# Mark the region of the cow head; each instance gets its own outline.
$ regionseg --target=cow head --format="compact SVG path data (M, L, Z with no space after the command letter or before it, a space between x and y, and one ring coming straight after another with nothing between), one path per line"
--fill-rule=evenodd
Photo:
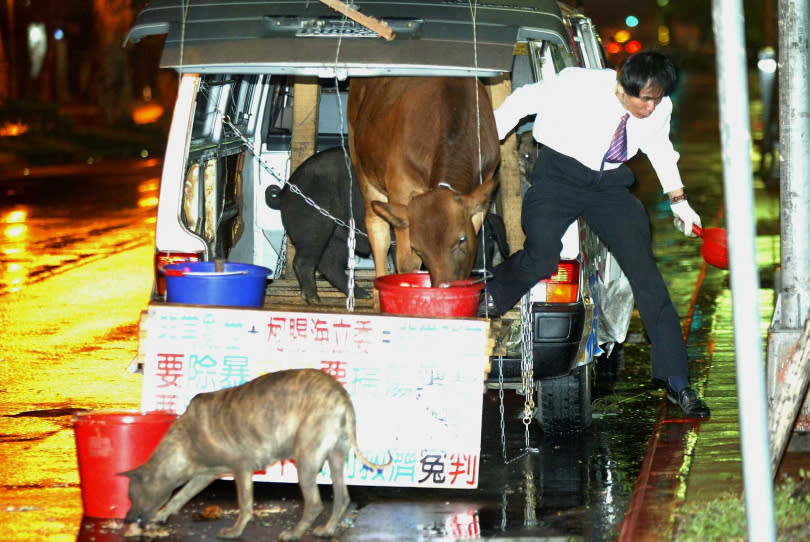
M377 201L372 202L372 209L395 228L397 241L397 268L399 272L408 272L419 269L422 261L430 274L432 286L445 285L449 282L468 278L472 270L477 248L477 236L488 209L492 195L497 185L493 179L489 179L467 194L463 194L446 185L441 185L427 192L413 197L407 205L388 203Z

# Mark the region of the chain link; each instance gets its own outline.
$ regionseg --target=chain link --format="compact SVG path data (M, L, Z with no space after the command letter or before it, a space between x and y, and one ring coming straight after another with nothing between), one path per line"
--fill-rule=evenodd
M530 437L530 427L533 420L536 405L535 400L535 385L533 373L533 314L531 309L530 292L523 296L520 303L521 326L521 374L522 380L520 393L524 394L524 410L522 420L524 427L524 448L521 454L512 459L508 459L506 449L504 398L503 365L503 357L498 355L498 379L500 426L501 447L502 455L505 464L509 464L531 453L540 453L539 449L531 446Z
M530 292L528 292L522 297L520 306L521 318L521 324L522 352L521 356L522 364L522 382L524 397L524 411L523 420L525 431L525 447L527 452L537 450L530 447L530 426L534 416L535 403L534 399L535 391L533 372L533 313L531 309Z
M349 235L347 240L348 250L348 254L347 269L348 273L347 292L346 307L349 312L353 312L355 307L354 287L355 281L355 258L356 240L355 233L356 229L354 226L355 222L353 216L350 220L350 224Z
M222 122L229 126L242 141L257 161L262 168L283 185L285 185L294 193L300 196L307 204L316 209L319 213L333 221L340 226L351 230L356 233L367 237L366 233L359 230L353 225L351 226L344 221L332 215L325 209L321 207L313 200L302 192L298 186L282 178L261 156L255 149L254 145L242 133L232 122L229 116L225 115Z

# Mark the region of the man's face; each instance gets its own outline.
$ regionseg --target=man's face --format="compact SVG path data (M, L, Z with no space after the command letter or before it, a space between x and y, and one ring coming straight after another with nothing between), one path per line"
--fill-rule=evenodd
M625 108L632 115L637 118L645 118L652 114L657 106L663 98L663 93L660 88L654 87L648 83L642 89L638 97L632 96L625 91L623 87L619 85L618 97Z

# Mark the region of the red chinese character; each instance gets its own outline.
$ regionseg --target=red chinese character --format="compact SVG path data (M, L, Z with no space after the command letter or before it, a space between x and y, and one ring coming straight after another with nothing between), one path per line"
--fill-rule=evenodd
M314 337L315 342L329 342L329 329L326 320L312 318L312 326Z
M448 473L451 478L451 485L455 485L456 479L461 476L467 476L464 481L467 485L474 486L477 484L477 456L465 454L451 454L450 459L450 472Z
M281 335L284 329L286 322L287 321L285 317L273 317L268 324L269 333L268 336L268 342L272 342L274 339L278 339Z
M321 363L321 370L335 377L342 385L346 385L346 361L333 361L323 360Z
M371 333L373 330L370 320L357 320L354 335L354 341L357 349L362 352L367 352L369 343L371 342L370 337Z
M332 352L343 351L345 346L349 343L350 336L351 324L342 320L333 324L333 336L334 340L332 346Z
M177 412L176 404L177 400L177 396L175 395L158 394L155 398L156 404L156 410L162 410L174 412Z
M178 381L183 375L183 362L184 358L182 354L158 354L157 358L157 375L161 382L158 387L162 388L169 387L178 387Z
M295 318L290 320L290 327L289 331L291 340L306 339L308 334L307 331L308 331L307 320L305 317Z

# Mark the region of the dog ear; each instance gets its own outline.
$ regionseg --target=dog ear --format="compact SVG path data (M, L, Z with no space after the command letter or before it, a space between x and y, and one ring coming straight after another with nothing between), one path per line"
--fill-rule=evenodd
M130 478L130 480L135 479L141 479L141 467L137 467L137 468L122 472L117 473L118 476L124 476Z

